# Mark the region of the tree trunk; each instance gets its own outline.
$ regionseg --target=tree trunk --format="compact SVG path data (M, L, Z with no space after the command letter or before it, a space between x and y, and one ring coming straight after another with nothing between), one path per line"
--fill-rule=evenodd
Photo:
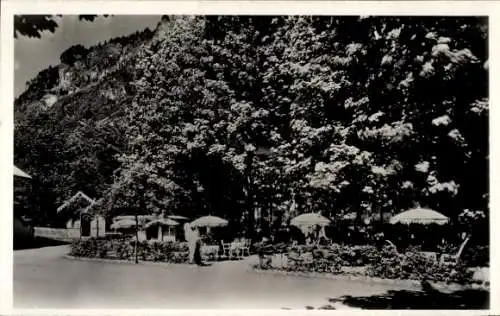
M255 228L255 218L254 207L253 193L251 188L249 191L247 210L248 215L247 222L247 230L248 238L252 239L254 230ZM251 184L248 186L251 187Z
M273 226L272 217L273 205L272 196L269 201L268 210L268 225L270 237L273 233Z
M354 228L357 232L358 231L358 227L360 223L361 219L361 211L360 207L356 207L354 223Z
M379 207L379 211L380 221L381 228L382 228L384 223L383 220L383 213L384 215L383 207Z
M250 152L246 158L246 167L245 173L247 185L247 216L248 214L247 223L247 237L252 240L254 229L255 229L254 225L255 219L254 221L255 216L253 207L254 205L253 186L252 171L253 157L253 153Z
M138 215L136 211L135 216L135 232L136 238L134 254L135 252L135 263L138 264L138 244L139 240L138 235Z

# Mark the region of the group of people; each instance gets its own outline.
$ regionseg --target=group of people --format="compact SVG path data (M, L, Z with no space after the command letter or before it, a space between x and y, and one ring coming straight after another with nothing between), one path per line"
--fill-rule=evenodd
M199 233L197 229L192 227L188 222L184 226L184 230L185 238L188 243L189 251L189 262L193 264L193 263L199 265L203 265L201 255L201 239Z

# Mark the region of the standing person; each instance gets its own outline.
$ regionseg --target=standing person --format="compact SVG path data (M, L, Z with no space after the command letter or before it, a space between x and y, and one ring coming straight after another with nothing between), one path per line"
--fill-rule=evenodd
M184 226L184 230L185 238L188 243L189 251L189 263L194 263L194 259L196 244L196 237L192 228L188 222Z
M192 236L193 242L192 240L193 246L193 261L198 265L202 265L201 254L201 249L202 241L199 234L198 230L196 228L192 229Z

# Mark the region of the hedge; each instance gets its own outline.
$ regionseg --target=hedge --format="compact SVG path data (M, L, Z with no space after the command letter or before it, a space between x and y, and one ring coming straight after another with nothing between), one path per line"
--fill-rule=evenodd
M71 246L70 255L78 257L100 258L129 260L135 260L135 240L119 239L89 238L74 241ZM188 247L186 243L163 242L152 242L144 241L138 243L137 252L139 259L145 261L184 263L188 261L189 253Z
M254 244L261 259L259 268L282 269L290 271L335 273L334 274L346 273L344 268L349 267L363 275L387 279L400 279L423 280L464 284L472 283L473 272L469 270L465 260L453 265L444 265L419 254L418 249L409 250L404 254L399 253L393 248L387 245L380 250L373 246L352 246L342 245L320 246L288 246L284 244L269 245L261 244ZM134 260L135 240L91 238L74 241L71 247L71 255L81 257ZM145 261L184 263L188 261L189 251L186 243L163 242L151 242L146 241L138 243L137 253L140 260ZM269 256L276 254L286 254L288 261L288 265L280 267L273 266Z
M423 280L442 282L450 282L462 284L472 283L473 272L468 269L468 261L461 261L457 264L451 265L441 264L420 254L417 249L410 250L402 254L397 252L394 248L387 246L380 250L373 246L349 246L343 245L321 246L303 246L287 247L285 251L281 245L257 245L262 256L287 253L288 263L284 266L272 266L271 260L260 260L263 265L259 268L270 269L280 269L288 271L313 272L324 272L337 274L346 273L346 268L364 267L360 269L352 269L355 273L373 277L388 279L400 279Z
M450 282L462 284L472 283L473 272L467 269L466 265L462 263L452 265L448 264L441 264L416 252L407 252L404 254L397 253L394 249L388 246L383 248L379 256L372 264L367 266L366 272L368 276L390 279L399 279L424 280L440 282Z

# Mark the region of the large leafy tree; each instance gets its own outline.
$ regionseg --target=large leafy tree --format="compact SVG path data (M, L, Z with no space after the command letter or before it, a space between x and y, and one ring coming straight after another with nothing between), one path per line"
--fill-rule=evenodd
M107 98L110 108L119 109L118 131L108 131L107 123L93 125L96 108L90 106L88 124L97 130L76 127L64 141L70 145L72 154L81 154L89 162L70 167L72 174L63 166L53 175L74 184L78 174L99 172L95 163L107 168L97 194L110 203L102 206L104 212L120 204L132 206L146 213L176 212L192 217L209 213L222 216L253 229L253 209L261 209L263 228L275 227L290 217L306 211L320 212L335 218L354 211L360 217L381 218L416 205L432 207L458 221L460 214L488 213L488 67L486 20L469 17L274 17L212 16L207 17L165 17L152 36L136 45L133 53L121 58L109 77L124 83L121 98ZM99 153L109 142L116 160L106 161ZM90 145L81 139L103 140ZM92 58L96 48L90 48L86 58ZM91 95L95 88L91 87L81 95ZM81 177L81 186L92 179ZM33 115L34 107L22 114ZM268 153L264 156L257 154L263 149Z
M41 38L43 32L48 31L54 33L58 25L57 20L57 16L53 15L14 15L14 37L18 38L19 35L24 36L35 38ZM94 21L97 15L78 15L79 20L90 21L90 22Z

